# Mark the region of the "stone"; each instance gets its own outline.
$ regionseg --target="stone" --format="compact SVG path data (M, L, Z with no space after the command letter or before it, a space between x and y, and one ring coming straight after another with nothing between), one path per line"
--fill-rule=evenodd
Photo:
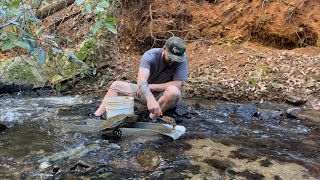
M227 117L231 114L234 114L235 113L237 108L236 105L230 104L222 104L218 106L217 109L217 114L221 115L225 117Z
M44 86L48 80L48 76L44 69L34 61L28 57L14 57L16 58L9 59L3 62L0 62L0 74L2 74L0 81L3 83L1 86L14 84L15 85L33 85L34 87L35 88Z
M215 85L213 88L216 93L223 93L223 92L222 88L218 85Z
M236 113L238 115L241 117L246 118L251 118L257 115L258 114L258 110L256 106L253 104L242 104L244 105L240 105L237 110Z
M137 121L138 117L137 115L133 115L122 114L109 118L101 124L101 127L100 127L102 131L112 130L118 128L119 128L127 124L132 123Z
M299 118L299 115L297 115L301 112L301 108L288 108L286 112L287 117L292 118Z
M302 98L303 97L300 97L292 95L287 95L285 98L285 100L293 104L298 105L304 104L307 100Z
M280 111L268 110L260 110L258 116L258 118L265 121L270 120L278 120L283 117L284 113L285 112Z
M9 128L5 125L0 123L0 132L5 130Z

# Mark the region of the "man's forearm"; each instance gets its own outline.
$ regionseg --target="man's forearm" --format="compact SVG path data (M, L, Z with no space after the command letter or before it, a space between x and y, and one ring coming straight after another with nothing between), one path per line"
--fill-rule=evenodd
M154 97L151 91L147 82L148 81L142 80L143 81L139 82L139 85L138 83L141 92L144 97L145 95L146 100L147 99L151 97L155 98Z

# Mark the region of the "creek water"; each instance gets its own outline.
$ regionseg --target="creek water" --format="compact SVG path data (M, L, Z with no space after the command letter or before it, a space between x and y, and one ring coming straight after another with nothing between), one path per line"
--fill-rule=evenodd
M7 179L106 179L241 179L320 179L320 126L318 118L319 113L314 110L305 110L281 104L264 103L236 104L225 102L213 102L190 99L176 109L171 115L177 120L178 124L186 127L186 133L176 141L154 134L145 134L134 129L126 129L122 138L118 139L109 135L102 134L99 129L100 121L88 118L89 109L97 106L97 102L89 98L79 97L13 98L0 98L0 122L5 128L0 128L0 179Z

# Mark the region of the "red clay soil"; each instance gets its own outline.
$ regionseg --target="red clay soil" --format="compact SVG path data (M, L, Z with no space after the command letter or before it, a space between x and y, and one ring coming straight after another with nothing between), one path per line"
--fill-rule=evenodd
M298 104L308 100L308 105L319 109L320 89L320 42L318 37L320 30L320 3L315 0L293 0L289 2L282 0L255 0L237 1L174 0L170 1L164 0L145 1L141 0L134 0L124 3L122 8L120 29L122 61L126 62L128 70L133 67L136 73L140 58L144 51L152 47L161 47L164 43L165 39L173 35L182 37L187 43L187 52L190 64L190 80L184 85L184 96L195 96L236 101L266 100L277 101L290 101Z

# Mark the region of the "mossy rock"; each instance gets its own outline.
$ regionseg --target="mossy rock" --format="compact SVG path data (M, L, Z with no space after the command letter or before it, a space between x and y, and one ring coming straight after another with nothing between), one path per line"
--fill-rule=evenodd
M28 57L14 57L16 58L9 59L3 62L0 62L0 71L1 77L0 81L5 84L13 84L17 85L32 84L36 87L43 87L47 81L48 80L48 76L42 68L42 67Z

